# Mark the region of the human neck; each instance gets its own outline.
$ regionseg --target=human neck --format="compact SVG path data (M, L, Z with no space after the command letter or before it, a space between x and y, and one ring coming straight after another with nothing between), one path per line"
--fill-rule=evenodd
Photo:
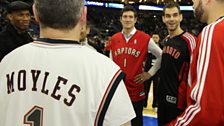
M210 23L214 22L221 17L224 16L224 9L219 10L221 9L218 10L220 11L212 11L215 13L210 13L210 16L208 17L207 24L212 24ZM224 6L224 5L223 4L223 6Z
M170 38L172 38L176 36L181 34L183 31L179 26L176 30L172 31L168 31L169 33Z
M71 30L66 31L50 28L43 28L45 29L41 29L40 32L40 38L46 38L57 39L68 40L72 40L79 41L80 36L80 32L77 32L82 30L76 30L79 28L75 28Z
M123 33L124 31L125 36L127 36L131 33L134 28L134 27L130 28L123 28Z

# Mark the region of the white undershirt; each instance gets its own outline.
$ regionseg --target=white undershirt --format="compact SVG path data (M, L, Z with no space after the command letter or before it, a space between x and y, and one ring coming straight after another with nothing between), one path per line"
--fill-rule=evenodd
M135 27L134 27L132 31L126 36L123 30L122 29L122 34L123 34L127 44L130 39L136 32L137 31Z

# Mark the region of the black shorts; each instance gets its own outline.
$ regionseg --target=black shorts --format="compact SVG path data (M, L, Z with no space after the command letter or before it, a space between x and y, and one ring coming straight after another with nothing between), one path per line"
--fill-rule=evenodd
M184 110L182 109L178 109L176 104L169 103L165 101L159 101L158 108L158 126L162 126L170 122L175 119L176 119L176 117L180 115Z

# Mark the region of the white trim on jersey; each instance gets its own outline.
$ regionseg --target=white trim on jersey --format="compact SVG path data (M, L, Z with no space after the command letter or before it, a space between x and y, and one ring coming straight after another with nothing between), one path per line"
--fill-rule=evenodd
M187 126L194 118L197 113L200 112L201 108L200 104L203 91L208 68L210 57L211 48L213 33L214 28L216 24L220 22L220 20L218 21L213 23L205 27L202 32L201 43L200 41L199 57L197 64L197 81L196 85L192 91L191 94L191 98L195 100L196 102L195 104L191 105L186 109L184 114L183 116L178 118L176 123L175 126Z
M100 105L97 112L94 124L94 126L101 126L103 125L103 121L107 110L110 104L111 98L112 98L114 93L116 90L116 89L120 82L123 78L124 77L119 78L119 76L121 76L122 71L119 69L114 76L108 86L101 101Z
M193 56L193 52L196 47L196 42L194 36L187 32L186 32L182 35L186 38L187 38L190 44L190 52L191 50L190 55L190 65L192 62ZM189 70L188 77L188 85L191 86L192 84L191 72ZM191 65L190 68L188 69L191 69Z
M185 37L189 40L191 49L191 54L193 52L196 46L196 42L194 36L187 32L186 32L182 35Z

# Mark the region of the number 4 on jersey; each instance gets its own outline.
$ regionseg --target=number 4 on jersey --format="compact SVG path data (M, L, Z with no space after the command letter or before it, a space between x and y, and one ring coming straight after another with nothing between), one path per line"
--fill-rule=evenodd
M43 126L43 108L36 106L35 106L25 114L24 119L24 124L30 124L30 126Z

